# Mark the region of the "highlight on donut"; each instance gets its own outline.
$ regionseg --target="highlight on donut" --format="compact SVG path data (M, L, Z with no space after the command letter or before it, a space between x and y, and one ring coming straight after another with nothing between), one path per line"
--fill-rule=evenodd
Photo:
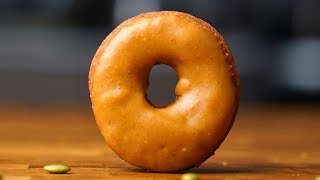
M127 20L114 29L101 44L94 57L89 71L89 88L94 116L101 133L109 146L120 158L135 166L158 172L175 172L198 166L214 154L226 137L232 126L238 110L240 83L234 60L230 50L221 35L209 24L189 14L172 11L162 11L142 14ZM176 99L166 107L157 107L150 103L147 97L147 91L149 84L149 76L151 68L158 64L165 64L175 69L178 76L178 81L175 88Z

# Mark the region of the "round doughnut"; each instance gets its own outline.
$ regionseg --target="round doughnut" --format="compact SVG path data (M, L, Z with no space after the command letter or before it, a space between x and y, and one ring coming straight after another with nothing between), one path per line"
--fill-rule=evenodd
M170 11L161 11L142 14L125 21L116 28L102 43L94 56L89 73L89 87L94 115L99 128L107 143L114 152L122 159L135 166L158 172L173 172L198 166L212 155L223 141L231 128L237 112L239 100L239 78L232 54L220 34L207 23L197 18L185 13ZM167 64L176 70L179 79L175 89L176 100L166 107L158 108L151 104L147 98L146 92L148 88L150 69L157 64Z

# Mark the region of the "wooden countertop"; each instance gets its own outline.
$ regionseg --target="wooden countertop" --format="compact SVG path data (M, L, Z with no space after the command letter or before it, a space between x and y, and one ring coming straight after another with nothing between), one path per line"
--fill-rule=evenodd
M32 179L105 179L111 178L118 179L180 179L181 173L172 174L160 173L151 173L132 166L121 160L108 148L98 130L89 107L67 106L37 106L7 106L1 105L0 110L0 172L6 180L15 179L21 180ZM320 106L302 105L266 105L242 104L237 119L229 135L216 154L199 167L188 170L199 174L200 179L312 179L320 175ZM48 174L42 170L43 166L52 163L62 163L72 166L70 173L61 175Z

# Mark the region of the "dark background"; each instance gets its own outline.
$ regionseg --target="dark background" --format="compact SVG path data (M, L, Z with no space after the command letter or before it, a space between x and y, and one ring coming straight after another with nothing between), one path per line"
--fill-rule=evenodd
M230 46L238 66L241 77L241 101L246 102L259 102L320 103L320 0L269 0L265 1L247 0L186 0L182 1L162 0L118 0L114 1L92 0L0 0L0 103L5 104L75 104L90 104L87 83L88 70L94 53L104 38L122 21L143 12L163 10L173 10L186 12L203 19L211 24L223 35ZM155 104L164 104L173 99L174 85L177 79L173 70L162 66L152 69L150 97Z

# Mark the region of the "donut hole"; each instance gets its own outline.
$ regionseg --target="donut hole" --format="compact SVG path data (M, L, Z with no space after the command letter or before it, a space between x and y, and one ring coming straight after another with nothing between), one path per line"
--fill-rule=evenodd
M152 67L150 71L149 80L149 86L147 90L147 97L150 103L154 106L158 108L166 107L167 106L174 102L176 98L175 92L175 88L178 81L178 77L176 72L175 69L170 66L163 64L157 64Z

